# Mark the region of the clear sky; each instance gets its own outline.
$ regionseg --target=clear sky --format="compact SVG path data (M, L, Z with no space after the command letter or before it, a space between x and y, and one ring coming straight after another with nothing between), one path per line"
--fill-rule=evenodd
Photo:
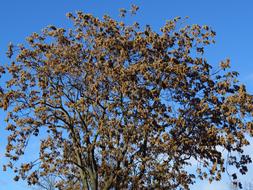
M73 12L77 9L100 17L104 14L108 14L114 17L118 15L119 8L130 8L131 3L140 6L140 10L134 19L144 25L149 24L157 30L164 24L166 20L171 19L177 16L189 16L188 24L205 24L211 26L217 33L216 44L209 47L206 56L209 61L214 67L218 65L220 61L226 58L231 58L232 69L239 71L240 75L240 80L246 84L249 91L253 94L253 65L252 61L253 53L253 0L214 0L210 1L196 0L138 0L134 1L112 0L40 0L35 1L33 0L0 0L0 63L3 64L7 62L5 54L9 42L18 43L23 43L26 37L33 32L40 32L42 28L52 24L61 27L67 27L70 23L64 15L68 12ZM9 190L15 190L13 189L23 190L27 189L25 183L15 183L11 180L13 176L9 173L5 173L0 170L0 189ZM211 185L204 182L198 182L192 189L206 190L211 189L228 190L228 181L224 180L223 182L217 183ZM3 113L0 112L1 116L0 121L0 165L3 161L4 146L6 143L6 133L3 129ZM252 179L249 174L242 179L251 181ZM251 148L246 149L252 152Z

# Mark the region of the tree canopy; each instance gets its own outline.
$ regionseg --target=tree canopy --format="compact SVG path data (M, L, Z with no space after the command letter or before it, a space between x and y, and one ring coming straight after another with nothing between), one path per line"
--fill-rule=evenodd
M238 73L228 69L230 65L229 60L221 61L219 69L214 70L205 58L205 47L214 42L215 33L209 26L190 25L182 24L182 19L176 18L166 22L159 32L153 30L149 25L142 27L137 23L129 25L105 15L102 19L81 12L66 15L73 21L73 28L67 30L50 25L39 34L35 33L28 37L26 44L17 46L10 44L8 54L11 63L0 67L5 86L0 89L1 108L7 112L6 128L10 133L6 150L6 156L10 161L3 167L12 169L17 173L15 180L24 179L30 184L37 184L41 177L53 174L57 176L56 187L60 189L91 189L189 189L189 185L194 183L196 178L215 180L219 180L226 167L222 153L224 149L228 154L227 164L235 167L244 175L247 171L247 164L251 162L250 156L243 154L243 147L249 143L245 135L252 134L252 120L253 100L243 84L239 83L237 79ZM30 138L39 138L38 159L31 162L19 164L18 160L24 155ZM186 170L193 160L199 163L195 171ZM127 12L121 10L122 16ZM231 175L236 180L236 174Z

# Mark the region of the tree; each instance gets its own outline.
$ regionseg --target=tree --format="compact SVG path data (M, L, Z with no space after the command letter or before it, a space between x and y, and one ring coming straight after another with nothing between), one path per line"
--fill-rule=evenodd
M242 186L241 182L237 181L235 181L230 184L230 189L237 190L241 189L244 190L253 190L253 184L250 182L244 182L243 187Z
M44 176L40 178L36 186L38 187L34 188L32 189L34 190L55 190L56 188L55 189L56 183L56 176L52 175L46 175L48 176Z
M221 149L228 151L228 164L237 168L244 175L247 170L246 165L251 162L250 156L243 154L243 146L250 144L244 135L252 133L252 120L253 100L251 95L247 93L245 86L237 81L238 72L228 70L229 60L222 61L218 71L214 71L204 56L205 47L214 41L215 32L209 26L190 25L180 26L180 17L167 22L160 32L156 32L149 26L141 28L138 23L127 25L108 16L99 19L91 15L77 11L77 15L67 14L74 23L74 28L67 30L50 25L41 34L33 33L27 40L27 45L10 46L8 53L11 64L1 67L1 71L7 80L1 94L1 107L7 111L6 128L10 133L6 150L6 155L10 162L5 166L13 169L17 174L14 180L26 179L29 184L37 184L41 177L53 174L57 176L56 188L65 189L189 189L189 185L194 183L196 177L212 180L221 180L221 175L225 170L225 163ZM33 162L18 164L17 160L23 155L31 137L40 138L39 158ZM190 165L193 158L199 162L198 173L188 171L186 166ZM231 176L236 180L236 173Z

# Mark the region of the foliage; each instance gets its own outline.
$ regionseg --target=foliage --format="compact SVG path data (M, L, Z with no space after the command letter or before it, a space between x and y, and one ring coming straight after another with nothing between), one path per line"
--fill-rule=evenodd
M222 150L228 151L228 164L236 167L243 175L247 170L246 164L252 161L248 156L243 154L243 146L250 144L244 135L252 132L252 121L250 120L253 108L252 96L247 93L245 86L238 83L237 72L228 71L229 60L221 62L219 71L214 71L203 55L206 46L213 42L215 34L208 26L190 25L180 26L180 17L167 22L160 32L155 32L149 25L142 29L137 22L130 26L106 16L101 19L78 11L76 15L67 14L74 24L73 29L67 30L50 25L41 34L33 33L27 40L28 45L10 45L8 55L13 61L8 66L1 66L1 72L8 80L1 90L1 107L7 111L6 128L10 133L6 150L6 155L10 162L5 166L13 169L17 174L14 180L26 179L29 184L37 184L41 177L51 174L57 175L57 188L65 189L189 189L189 185L194 183L196 177L212 180L221 180L221 174L226 170ZM18 160L23 155L30 138L40 138L39 158L33 162L18 164ZM199 162L197 172L190 173L187 169L193 159Z

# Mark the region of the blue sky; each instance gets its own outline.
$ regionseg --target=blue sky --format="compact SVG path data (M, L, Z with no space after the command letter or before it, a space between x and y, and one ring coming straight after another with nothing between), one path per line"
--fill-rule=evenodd
M41 0L37 1L27 0L10 0L2 1L0 3L0 64L8 63L5 54L9 42L18 43L23 43L25 38L33 32L40 32L42 28L52 24L61 27L66 27L70 25L70 21L66 19L65 14L77 10L81 10L88 13L91 13L99 17L106 13L116 17L119 9L123 7L129 8L132 3L140 6L140 11L134 19L144 25L149 24L157 30L164 24L166 20L171 19L177 16L189 16L188 24L205 24L211 26L217 33L216 44L209 47L206 56L209 61L214 67L219 65L219 61L230 57L232 65L232 69L239 71L240 75L240 80L246 84L249 91L253 94L253 65L252 61L253 51L253 1L249 0L237 1L239 0L214 0L210 1L192 0L138 0L134 1L112 0ZM9 173L5 173L0 170L0 189L10 190L17 189L22 190L27 189L25 183L15 183L11 180L13 176ZM225 190L229 189L227 183L229 182L225 180L221 183L210 184L203 182L198 182L192 189L199 189L203 190L214 189ZM4 124L3 113L0 112L1 116L0 121L0 137L1 141L0 146L0 165L4 160L2 157L7 134L3 129ZM249 173L243 180L252 180ZM246 149L250 152L252 148Z

